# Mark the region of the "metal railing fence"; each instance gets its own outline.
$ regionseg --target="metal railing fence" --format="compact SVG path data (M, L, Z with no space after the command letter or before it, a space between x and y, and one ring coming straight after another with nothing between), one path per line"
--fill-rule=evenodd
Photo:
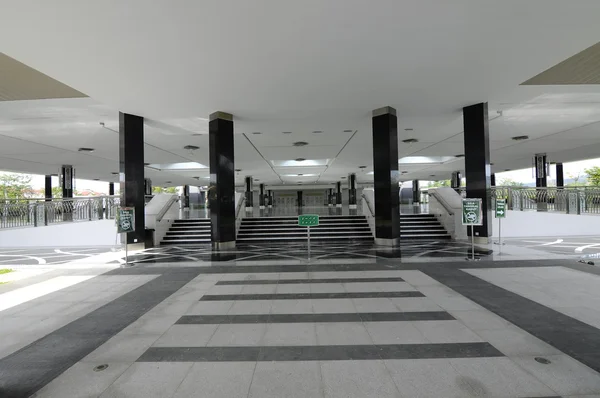
M121 199L117 196L101 196L99 197L54 199L50 200L42 199L12 199L0 200L0 229L24 227L33 226L34 227L66 222L72 222L89 221L107 219L115 219L116 211Z

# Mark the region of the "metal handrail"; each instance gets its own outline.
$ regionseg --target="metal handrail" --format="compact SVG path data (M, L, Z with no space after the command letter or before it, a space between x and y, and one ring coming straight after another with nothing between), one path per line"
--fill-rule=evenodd
M361 194L361 198L365 200L365 204L366 203L370 213L374 218L375 214L375 213L369 200L367 196L363 194Z
M176 195L172 195L168 202L166 203L156 217L156 222L160 222L163 218L167 212L175 202L179 201L179 197Z
M454 215L454 211L445 200L445 199L434 190L428 193L429 196L433 196L444 208L448 213L448 214L452 216Z

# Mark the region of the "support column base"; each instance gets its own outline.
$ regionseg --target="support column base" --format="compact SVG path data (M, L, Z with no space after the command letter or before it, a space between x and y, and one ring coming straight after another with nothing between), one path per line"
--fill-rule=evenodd
M348 206L350 207L348 208L353 209L357 209L357 205L356 204L352 204Z
M140 251L146 249L145 244L144 242L140 242L136 243L131 243L127 244L127 249L129 252L136 251Z
M212 249L218 251L227 250L231 250L235 249L236 245L236 241L229 241L227 242L212 242Z
M383 246L392 247L396 247L400 246L400 239L398 238L394 238L390 239L386 238L375 238L375 241L376 245Z
M244 209L248 212L253 211L253 207L247 207Z
M260 206L260 210L264 210L265 208L265 206Z
M475 244L486 245L490 243L492 238L488 237L475 236L474 241ZM469 240L470 242L470 237Z
M333 207L333 204L328 204L328 207Z
M338 204L335 206L341 208L342 206L342 204Z
M272 205L269 205L268 208L272 208Z

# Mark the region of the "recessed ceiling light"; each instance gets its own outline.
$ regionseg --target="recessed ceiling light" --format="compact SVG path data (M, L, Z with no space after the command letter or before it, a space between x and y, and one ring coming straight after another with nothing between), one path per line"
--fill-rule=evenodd
M350 133L354 131L351 129L345 129L347 130L343 130L343 132L348 133Z
M411 128L406 128L403 130L408 131L412 131L415 129Z
M240 172L243 170L241 169L235 169L236 172Z
M144 163L144 166L148 166L151 164L149 163Z
M90 153L94 151L94 148L90 148L82 147L78 149L79 152L83 152Z
M201 136L205 134L195 133L191 135L194 136Z
M359 169L363 169L367 168L367 166L359 166Z
M297 174L297 176L303 176L303 174Z
M112 175L119 175L119 172L111 172Z
M457 158L461 158L465 156L464 154L459 154L454 156Z
M512 169L505 169L505 171L510 171Z
M303 147L308 145L308 142L300 141L296 142L295 143L294 141L293 146L298 147Z
M282 134L292 134L292 132L290 131L286 131L282 132Z
M183 147L183 149L188 150L198 150L199 148L198 146L192 145L187 145Z
M201 178L198 176L196 176L192 178L199 179Z
M409 172L407 171L401 171L401 174L406 174Z
M254 179L254 181L259 182L257 181L261 181L258 179Z
M432 174L431 176L430 174L430 177L434 177L436 176Z
M347 177L346 176L342 176L341 179L346 179Z
M298 162L302 162L306 160L305 158L296 158L295 161Z
M495 163L490 163L490 166L493 166L494 164Z
M173 182L171 181L165 181L165 183L169 184Z
M252 134L257 135L263 134L260 132L252 132Z
M322 131L313 131L313 134L321 134L324 132Z
M98 180L100 179L97 178L93 179L93 181L100 181Z
M414 143L418 142L418 140L414 138L410 138L408 139L402 140L403 143Z
M525 135L521 135L523 136L517 136L510 138L513 140L518 141L525 140L529 139L529 136Z

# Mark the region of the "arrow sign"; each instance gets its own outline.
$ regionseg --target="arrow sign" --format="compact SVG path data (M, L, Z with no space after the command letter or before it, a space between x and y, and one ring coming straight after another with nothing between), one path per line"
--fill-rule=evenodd
M506 216L506 199L497 199L496 201L495 218L505 218Z

